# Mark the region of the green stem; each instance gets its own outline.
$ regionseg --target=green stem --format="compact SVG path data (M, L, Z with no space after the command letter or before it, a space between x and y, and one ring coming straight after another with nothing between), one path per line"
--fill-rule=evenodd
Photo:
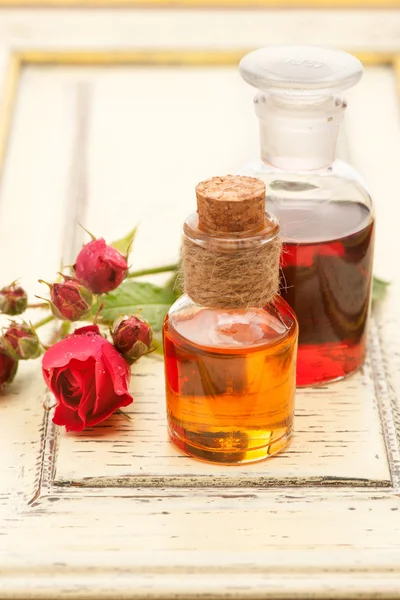
M67 336L71 328L71 322L69 321L62 321L60 327L56 330L49 343L50 346L54 344Z
M120 409L117 409L115 412L115 413L120 415L127 420L131 421L130 420L132 419L130 415L129 414L125 412Z
M62 338L66 336L70 331L72 323L69 321L62 321L60 331Z
M50 315L48 316L34 324L33 327L36 329L43 326L52 321L55 319L54 315Z
M48 307L48 303L42 302L44 303L38 303L28 304L27 308L33 308L31 309L38 308L46 308Z
M127 274L127 278L134 278L143 276L174 271L178 269L178 264L171 264L164 266L130 272Z

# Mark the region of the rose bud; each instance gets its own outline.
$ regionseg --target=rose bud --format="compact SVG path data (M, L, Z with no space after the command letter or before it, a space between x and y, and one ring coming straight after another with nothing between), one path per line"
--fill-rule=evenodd
M5 287L0 290L0 312L13 316L18 315L22 313L26 310L27 306L28 300L27 294L24 289L16 285L15 281L9 286Z
M126 361L110 342L100 335L99 329L95 324L77 329L74 333L49 348L43 356L42 368L45 382L54 395L57 401L53 422L58 425L65 426L67 431L80 431L103 421L119 408L131 404L133 399L129 392L128 387L130 376L130 369Z
M92 301L92 293L81 283L75 279L64 276L63 282L50 285L51 308L54 315L58 318L71 321L77 321L86 317L91 313Z
M16 357L13 352L9 350L8 344L3 340L5 339L0 339L0 387L5 384L11 383L14 378L17 371L18 365L18 361Z
M20 324L13 321L10 326L4 334L4 338L9 345L18 357L20 359L24 360L37 358L41 353L40 341L33 327L24 322Z
M114 322L111 333L116 348L130 364L149 351L152 342L153 334L151 326L144 320L137 316L125 316L118 319Z
M76 278L83 282L93 293L99 294L108 292L114 290L119 286L126 276L128 268L127 260L120 252L111 246L106 245L105 239L95 239L84 246L78 255L74 268Z

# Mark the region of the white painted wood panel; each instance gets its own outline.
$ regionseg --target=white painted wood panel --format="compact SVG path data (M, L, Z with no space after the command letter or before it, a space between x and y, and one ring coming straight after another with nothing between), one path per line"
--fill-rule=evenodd
M51 281L60 267L66 241L64 237L64 224L68 219L68 213L75 210L70 197L71 174L74 147L73 142L77 121L75 102L76 89L64 87L53 88L52 97L46 96L46 90L30 86L22 72L16 101L6 159L1 181L0 222L0 237L2 245L6 250L1 262L1 281L10 282L19 277L30 293L46 293L46 287L38 284L38 278Z
M40 370L37 364L24 364L19 370L18 378L12 388L7 394L1 392L0 399L0 517L3 509L15 514L24 509L39 485L42 447L42 442L45 426L45 417L41 400L43 396L43 382Z
M2 597L27 595L39 598L61 597L108 598L178 597L197 598L206 596L244 598L370 597L372 589L378 597L395 598L400 582L398 570L399 536L398 497L357 497L337 494L334 499L321 489L306 497L295 490L264 492L257 490L172 490L152 491L140 489L126 491L117 489L101 497L98 490L75 490L65 499L62 493L41 500L25 514L23 523L18 523L1 565Z
M389 68L367 68L360 83L346 94L349 103L345 119L350 160L365 178L374 200L377 220L377 235L375 261L375 270L382 278L393 281L400 277L400 263L393 259L392 246L396 247L398 236L397 224L400 219L400 202L398 201L397 184L400 155L400 134L399 103L395 73Z
M400 13L397 9L349 10L266 10L192 9L188 10L152 9L61 9L7 9L0 9L0 38L6 46L55 49L90 49L97 48L112 50L140 47L149 48L179 48L246 49L271 44L294 43L322 45L336 45L350 49L389 52L398 51L400 46L399 30L400 24Z
M1 250L0 267L1 287L18 278L28 292L31 301L35 301L34 294L46 294L46 287L38 283L39 277L52 281L60 265L66 241L63 232L67 210L75 210L68 198L68 186L73 147L72 141L75 125L74 96L66 90L58 89L50 102L44 101L44 96L31 89L26 93L24 74L21 79L14 110L6 158L1 179L0 198L0 241ZM4 496L6 507L13 512L17 511L31 499L39 485L44 424L43 398L44 390L39 361L34 363L20 364L17 379L10 389L0 392L0 497ZM5 57L0 64L0 82L4 81L9 57ZM31 312L27 316L34 321L42 317L39 311ZM1 326L7 325L8 319L2 317Z
M242 81L235 67L126 67L100 68L102 67L25 67L22 83L28 94L32 93L32 119L40 126L47 105L58 106L62 97L67 112L59 122L70 120L70 126L64 130L70 141L63 145L64 156L59 159L71 177L60 192L72 202L80 202L80 212L74 220L83 219L87 227L97 235L115 239L136 224L140 225L133 255L133 268L141 268L160 263L159 242L163 247L162 260L166 263L174 261L178 254L182 222L195 206L194 185L211 174L235 172L258 153L258 123L253 107L254 90ZM392 180L400 153L400 130L393 70L388 67L368 67L360 84L348 92L349 102L344 128L345 138L340 154L351 160L367 180L375 201L378 223L375 268L380 277L393 279L400 268L396 262L386 259L386 238L395 238L397 221L400 217L400 206ZM32 151L37 139L34 131L27 153ZM70 219L69 236L78 231ZM51 139L47 145L51 152Z
M368 365L359 375L329 388L297 391L295 437L289 449L272 460L232 468L204 463L186 458L168 442L165 415L165 396L162 360L149 358L134 369L131 390L135 399L134 405L124 410L132 417L130 422L118 415L95 428L89 429L81 434L61 434L56 462L55 482L67 485L100 486L145 485L162 487L166 486L204 486L299 485L390 486L391 482L386 453L381 433L379 410L376 404L371 370Z

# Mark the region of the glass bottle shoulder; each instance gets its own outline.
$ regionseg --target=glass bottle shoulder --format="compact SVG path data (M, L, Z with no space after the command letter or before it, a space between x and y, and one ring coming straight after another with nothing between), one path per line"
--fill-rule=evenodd
M229 353L255 350L266 346L286 343L291 344L297 336L297 320L292 310L286 302L279 296L265 308L230 309L208 308L197 304L185 293L174 304L170 309L165 321L165 328L170 334L179 336L200 348Z
M374 218L374 211L371 197L361 175L352 167L343 161L337 160L326 168L314 171L289 172L276 168L258 159L250 162L241 170L240 174L261 178L267 184L267 210L279 218L281 234L285 241L309 242L317 242L336 239L351 235L369 226Z

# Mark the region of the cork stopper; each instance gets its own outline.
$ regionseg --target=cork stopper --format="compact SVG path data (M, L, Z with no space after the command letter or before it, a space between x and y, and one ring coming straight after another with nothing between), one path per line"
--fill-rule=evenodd
M279 285L279 265L281 246L278 222L272 217L265 216L266 189L263 182L255 178L229 175L225 177L215 177L202 182L196 188L198 207L198 214L193 227L186 221L184 229L183 260L184 290L195 303L207 307L229 309L233 308L264 307L275 298Z
M224 177L214 177L198 184L196 189L199 223L199 228L207 232L220 233L238 233L263 229L265 218L266 186L262 181L253 177L228 175Z

